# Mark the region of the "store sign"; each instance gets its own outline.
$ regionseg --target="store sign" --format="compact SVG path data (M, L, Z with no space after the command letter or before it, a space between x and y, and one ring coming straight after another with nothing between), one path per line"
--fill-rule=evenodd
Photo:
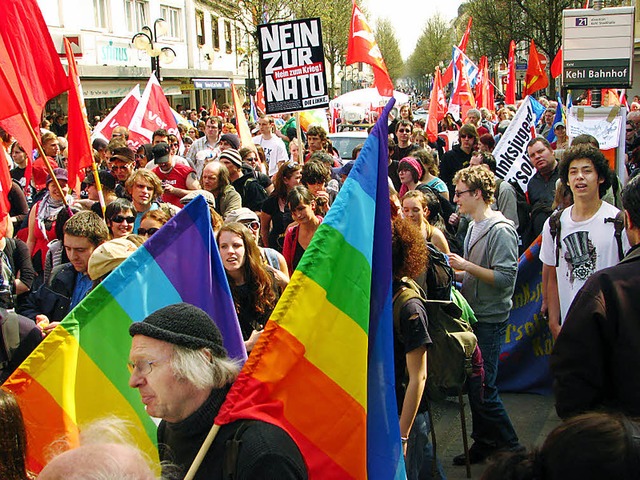
M593 9L572 9L563 11L563 88L591 88L595 87L616 88L629 88L632 84L632 69L634 53L634 37L633 32L635 7L615 7L597 10Z
M231 81L228 79L193 79L193 84L196 89L231 89Z
M258 35L260 55L260 67L264 81L266 113L280 113L329 107L329 99L327 88L325 65L320 18L312 18L287 22L271 23L258 26Z
M131 50L128 43L119 43L111 41L105 42L98 42L96 44L96 48L98 64L105 65L130 65L132 59Z

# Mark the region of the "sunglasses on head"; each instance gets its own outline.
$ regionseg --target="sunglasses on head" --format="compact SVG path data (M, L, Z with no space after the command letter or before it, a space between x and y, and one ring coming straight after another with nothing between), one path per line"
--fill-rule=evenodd
M125 220L129 223L131 224L135 222L136 217L134 216L128 216L126 217L121 215L117 215L113 217L112 216L111 221L115 223L121 223L125 221Z
M156 233L159 229L160 228L153 227L148 229L142 228L138 228L138 235L145 236L147 235L150 236Z

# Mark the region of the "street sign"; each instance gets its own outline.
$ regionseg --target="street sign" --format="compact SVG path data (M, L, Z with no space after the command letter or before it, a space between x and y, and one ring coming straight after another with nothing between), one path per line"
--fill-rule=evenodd
M563 68L562 85L567 88L629 88L632 84L632 69L634 53L634 37L633 32L635 7L616 7L597 10L593 9L563 10Z

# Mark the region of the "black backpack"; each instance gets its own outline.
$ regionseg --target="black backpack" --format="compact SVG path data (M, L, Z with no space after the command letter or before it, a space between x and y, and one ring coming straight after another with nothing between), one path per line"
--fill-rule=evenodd
M442 217L446 225L448 225L448 220L452 213L454 213L456 209L456 206L444 197L442 194L432 187L431 187L426 184L421 184L416 187L416 190L423 192L428 191L432 192L437 198L439 202L440 206L440 212L438 212Z
M261 211L263 203L269 197L266 191L255 176L250 176L244 183L242 187L242 192L241 194L243 207L249 208L250 210L257 211Z
M426 310L428 321L428 332L433 344L427 349L427 379L425 389L425 394L428 399L443 399L449 396L458 395L463 391L467 378L471 376L472 370L472 358L477 345L477 339L470 325L461 318L463 312L453 301L429 300L420 286L410 278L405 277L400 280L401 286L393 295L393 309L394 331L401 339L400 318L400 311L407 301L413 298L420 298Z
M426 298L433 300L442 300L447 301L451 300L451 291L455 276L454 270L448 263L446 255L439 250L432 243L427 243L429 258L427 269L424 276L425 277L424 288L426 292Z

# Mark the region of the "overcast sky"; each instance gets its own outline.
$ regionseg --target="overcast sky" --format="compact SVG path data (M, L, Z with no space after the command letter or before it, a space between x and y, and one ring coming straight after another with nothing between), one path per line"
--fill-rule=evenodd
M376 18L386 18L390 20L394 27L400 46L402 56L405 61L413 51L416 43L424 28L428 19L439 12L447 21L456 17L461 0L363 0L363 4L368 10L372 18L368 18L371 28L375 29Z

